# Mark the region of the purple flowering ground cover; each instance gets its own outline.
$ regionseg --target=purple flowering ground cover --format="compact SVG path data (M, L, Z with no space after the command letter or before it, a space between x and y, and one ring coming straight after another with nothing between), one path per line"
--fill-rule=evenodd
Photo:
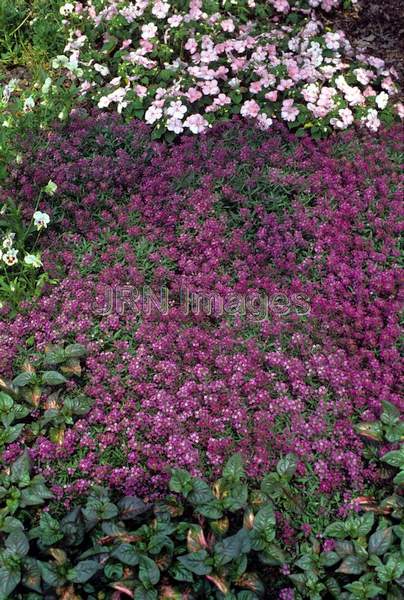
M33 352L52 343L83 343L88 352L82 377L68 383L94 400L93 408L55 440L41 435L32 442L30 451L35 471L43 473L56 497L66 504L84 493L93 481L149 499L165 492L170 467L182 467L212 480L228 457L239 450L246 461L248 475L255 479L273 468L279 458L290 451L298 455L298 480L313 491L306 515L309 524L337 507L341 512L354 495L383 484L383 471L365 458L364 443L353 428L358 422L378 419L383 399L400 407L399 309L401 304L398 236L402 227L402 182L400 164L403 136L399 126L375 133L350 131L323 141L296 138L280 125L269 132L257 131L238 119L215 127L206 136L184 137L173 147L150 141L148 126L135 120L125 125L117 115L93 113L77 115L41 140L27 140L23 164L14 167L1 197L13 195L29 214L39 191L50 179L58 185L54 197L43 197L39 208L50 214L52 225L42 243L44 267L57 282L46 287L39 300L24 302L15 316L2 307L0 326L0 372L9 378ZM162 287L168 291L168 310L141 310L137 304L101 315L107 289L151 289L157 295ZM201 297L221 297L228 310L184 311L181 295L184 289ZM9 464L20 454L24 438L7 445L2 458ZM39 417L47 407L45 399L32 414ZM294 535L286 523L283 532L285 542Z

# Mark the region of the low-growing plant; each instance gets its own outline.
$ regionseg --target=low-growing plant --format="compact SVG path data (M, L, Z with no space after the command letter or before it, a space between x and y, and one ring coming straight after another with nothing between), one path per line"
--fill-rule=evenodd
M70 377L80 377L82 370L80 361L86 354L85 348L80 344L73 343L65 346L47 346L45 353L35 354L31 361L26 360L21 371L10 383L0 378L0 411L3 427L0 431L0 443L4 446L20 438L24 429L24 437L35 438L41 435L48 434L51 441L61 444L67 427L73 425L75 417L83 416L88 413L91 408L93 401L82 394L74 394L66 390L64 386L68 381ZM34 418L30 417L30 413L37 408L44 409L43 415ZM26 421L22 423L13 424L15 421Z
M51 281L48 275L42 268L41 254L38 248L39 238L50 222L50 216L46 213L38 210L42 194L46 193L52 195L58 186L50 181L40 192L30 221L26 223L21 213L20 207L10 198L4 203L0 211L0 304L6 302L16 307L21 300L27 298L31 294L35 296L39 295L45 283Z

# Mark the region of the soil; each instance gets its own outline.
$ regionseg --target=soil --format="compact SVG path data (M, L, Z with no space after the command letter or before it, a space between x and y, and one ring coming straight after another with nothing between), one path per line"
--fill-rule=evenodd
M402 86L404 75L404 0L360 0L354 9L346 12L337 12L330 23L336 28L341 29L345 32L352 45L357 49L362 49L368 54L384 59L388 67L394 67L398 74Z

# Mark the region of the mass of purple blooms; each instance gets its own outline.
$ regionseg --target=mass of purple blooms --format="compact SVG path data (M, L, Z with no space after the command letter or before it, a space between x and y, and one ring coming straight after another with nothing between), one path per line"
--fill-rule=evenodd
M251 478L267 472L288 451L299 456L298 475L311 474L324 494L342 491L347 502L354 492L381 478L378 468L363 460L364 443L354 431L354 423L378 419L383 399L400 407L399 307L402 272L397 268L402 192L397 157L404 140L399 126L375 133L350 131L326 140L297 139L280 125L269 132L258 131L238 119L216 126L206 136L184 137L173 147L150 141L148 126L136 120L125 125L118 115L77 113L68 125L49 133L39 146L35 140L28 141L22 164L15 166L3 196L13 195L29 213L40 188L51 179L58 185L55 196L42 198L40 208L50 214L52 223L43 242L43 262L54 281L37 301L26 301L12 319L5 305L0 312L0 371L10 377L30 336L39 350L52 343L75 341L87 347L83 392L95 401L91 411L68 429L60 445L40 435L30 448L35 469L45 475L57 497L65 499L84 492L93 481L148 498L165 489L170 467L178 466L208 478L217 474L224 460L236 451L243 453ZM128 288L147 289L157 299L163 287L169 302L163 311L154 301L146 312L133 301L105 313L106 290ZM183 289L192 297L221 298L226 310L183 310ZM2 458L9 463L21 452L21 440L8 445Z

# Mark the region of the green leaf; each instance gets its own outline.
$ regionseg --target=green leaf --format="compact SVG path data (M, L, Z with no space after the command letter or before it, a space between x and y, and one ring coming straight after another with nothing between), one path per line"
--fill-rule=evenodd
M285 477L288 480L290 480L294 474L296 470L298 461L296 456L293 454L289 454L279 460L276 467L277 472L281 477Z
M239 482L241 478L243 478L245 474L244 469L244 464L241 455L237 453L231 457L227 462L223 470L223 477L228 480L234 482Z
M361 574L365 569L365 564L363 560L356 556L351 555L344 559L339 567L336 571L337 572L345 574L354 575Z
M393 480L394 484L398 486L404 486L404 469L397 474Z
M47 546L52 546L63 538L63 533L61 530L60 523L55 519L49 514L49 513L45 512L41 514L39 527L38 527L33 530L35 536L39 537L41 543Z
M387 454L383 455L382 460L392 466L399 469L404 470L404 444L399 450L388 452Z
M44 362L46 364L51 365L55 365L63 363L66 359L65 351L61 348L53 348L45 353Z
M66 356L69 358L80 358L85 356L87 352L84 346L76 343L77 344L71 344L65 347L64 351Z
M368 512L363 516L361 517L360 524L358 530L358 535L359 537L363 537L367 535L371 530L374 524L374 513L372 512Z
M214 499L213 494L208 484L203 480L195 477L192 481L192 491L189 493L188 498L189 502L196 505L202 505L206 504Z
M219 500L214 500L204 505L198 505L195 510L199 514L204 516L211 520L215 520L219 519L223 516L223 512L221 508L221 504Z
M265 550L266 546L275 538L275 526L276 522L275 518L274 511L271 505L267 505L260 509L255 517L252 530L250 532L250 536L253 549L259 551Z
M192 574L186 567L181 564L177 562L169 569L169 571L170 575L176 580L178 581L193 582L194 578Z
M9 597L12 593L19 583L21 579L21 574L19 569L15 569L11 570L5 567L0 567L0 597L5 599Z
M25 450L21 456L12 464L11 469L11 480L13 483L17 483L21 485L28 485L30 478L31 465L29 457L27 450Z
M329 567L333 566L341 560L340 556L335 552L329 551L331 552L326 552L321 554L320 557L320 563L324 566Z
M73 569L69 570L67 576L68 580L74 583L84 583L93 577L100 567L98 562L93 560L85 560L79 562Z
M139 555L135 548L129 544L123 543L113 550L111 556L119 560L125 564L132 566L138 565L139 561Z
M138 587L135 592L134 599L135 600L157 600L158 596L158 592L154 590L147 590L142 587L142 588Z
M120 580L123 576L123 568L121 564L107 564L104 568L104 573L107 578L115 581Z
M61 585L65 582L65 579L59 575L57 571L55 566L47 563L38 561L38 566L43 580L50 586L55 588Z
M171 491L183 494L186 498L193 488L192 478L190 474L186 471L182 469L174 469L172 472L172 476L169 483L169 487Z
M5 546L14 553L20 556L24 556L28 553L29 549L29 543L27 538L21 529L17 529L9 534L5 542Z
M141 499L135 496L126 496L118 502L119 515L122 520L132 520L150 511L151 507L150 505L146 505Z
M392 526L384 529L378 529L375 533L370 536L368 546L368 551L370 555L373 554L380 556L386 553L386 552L390 547L393 543L393 530Z
M28 385L32 382L34 378L34 372L30 372L26 371L28 372L23 372L13 379L12 383L14 387L23 387Z
M24 561L23 566L23 572L22 581L23 585L32 590L40 593L42 592L41 583L41 576L39 567L36 560L30 557L26 557Z
M157 584L160 578L160 572L158 567L156 563L150 558L146 556L140 556L139 563L139 578L142 583L146 587L152 586Z
M247 554L251 549L251 544L247 530L242 529L234 535L228 537L217 543L214 548L216 565L224 565L239 557L243 554Z
M5 413L9 412L12 408L14 404L14 400L7 394L3 392L0 392L0 412L5 412Z
M46 371L42 373L42 380L45 384L53 386L54 385L60 385L67 382L68 381L60 372L56 371Z
M330 537L334 538L343 539L345 538L347 534L345 526L343 522L342 521L338 521L331 524L325 529L324 536L326 537Z
M208 554L205 549L200 551L184 555L177 558L183 566L193 573L197 575L206 575L212 573L212 567L204 562L208 559Z

